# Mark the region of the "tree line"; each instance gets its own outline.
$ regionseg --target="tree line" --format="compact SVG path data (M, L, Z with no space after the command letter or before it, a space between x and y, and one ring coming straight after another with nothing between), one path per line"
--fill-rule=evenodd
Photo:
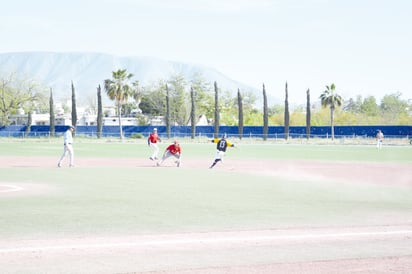
M196 75L190 82L181 75L174 75L166 80L162 79L147 86L141 86L137 80L133 80L134 76L125 69L121 69L112 72L112 78L104 80L103 88L105 95L115 103L117 117L132 116L137 117L140 125L148 124L151 118L159 116L164 117L164 123L169 130L171 125L192 125L193 132L199 115L204 115L209 118L209 123L215 126L215 133L219 125L239 126L239 133L244 125L262 126L266 129L269 125L278 126L285 126L286 137L289 126L309 126L336 125L399 125L412 124L411 102L401 98L402 94L398 92L384 96L381 101L377 102L374 96L350 98L344 101L337 90L334 84L328 85L314 100L310 98L310 90L306 90L306 106L297 106L291 111L288 96L288 85L285 83L284 104L276 104L268 106L266 86L262 85L263 106L256 106L257 95L250 91L242 91L238 89L236 97L229 90L221 90L216 82L212 84L203 79L201 75ZM0 125L8 125L10 121L9 116L18 113L21 108L28 114L27 126L31 124L29 120L30 113L52 113L52 89L47 97L47 90L36 82L17 78L14 73L7 77L0 76ZM102 107L102 88L98 85L97 90L98 107L93 107L98 115L97 125L101 127L103 114ZM73 124L77 122L75 88L73 81L71 85L72 95L72 105L68 107L72 114Z

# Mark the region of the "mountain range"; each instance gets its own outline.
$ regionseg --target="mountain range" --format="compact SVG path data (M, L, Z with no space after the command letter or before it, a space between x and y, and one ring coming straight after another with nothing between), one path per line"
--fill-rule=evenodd
M162 79L167 80L173 75L183 75L187 81L191 81L198 73L206 81L212 84L216 81L220 90L227 90L235 96L239 88L242 91L249 91L255 94L259 101L261 101L261 91L231 79L215 69L201 65L184 63L164 60L152 57L122 57L114 55L102 53L66 52L12 52L10 53L0 53L0 74L7 74L15 73L20 77L36 80L46 86L52 88L54 97L58 99L71 98L71 82L73 81L76 91L76 96L78 99L95 96L98 84L103 86L104 79L112 79L112 71L119 69L125 69L134 75L133 79L138 80L141 86L143 86Z

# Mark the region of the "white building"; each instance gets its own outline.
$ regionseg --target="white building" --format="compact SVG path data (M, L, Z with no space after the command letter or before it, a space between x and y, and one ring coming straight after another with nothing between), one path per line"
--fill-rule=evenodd
M77 126L97 126L97 114L93 113L94 111L87 110L83 107L77 107L77 117L78 119L76 123ZM62 103L55 103L55 125L71 125L73 124L71 116L71 113L65 113L65 111ZM105 107L104 110L103 125L110 126L112 125L117 126L119 125L118 118L115 113L115 107ZM26 125L28 120L28 114L24 113L24 109L19 109L18 114L10 115L11 125ZM32 121L31 125L50 125L50 113L42 114L32 113ZM138 125L138 119L134 117L122 117L122 125L129 126L134 126ZM161 122L161 120L155 119L152 123Z
M106 126L113 126L111 125L118 126L119 124L119 122L118 117L113 116L111 117L103 117L103 125ZM123 117L121 118L122 124L122 126L134 126L138 125L138 121L136 118L132 117Z
M32 125L49 125L50 115L48 114L39 114L33 113L32 116ZM10 121L10 125L26 125L28 121L28 114L17 114L13 115L10 115L9 117Z

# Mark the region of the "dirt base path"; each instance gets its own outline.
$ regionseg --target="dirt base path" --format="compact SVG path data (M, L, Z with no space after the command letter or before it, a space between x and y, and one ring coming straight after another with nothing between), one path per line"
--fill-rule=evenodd
M8 242L0 240L0 263L2 267L2 273L15 273L16 269L22 273L170 273L374 273L412 273L412 226L405 226L384 226L332 228L310 228L252 231L238 231L132 236L126 237L80 238L25 240Z

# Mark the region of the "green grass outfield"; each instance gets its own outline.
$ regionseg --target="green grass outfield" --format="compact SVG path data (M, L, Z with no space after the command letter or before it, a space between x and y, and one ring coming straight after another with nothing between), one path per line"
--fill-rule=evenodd
M98 235L125 235L140 234L265 229L292 227L342 226L378 224L380 216L404 216L412 220L412 190L410 186L344 183L307 181L296 179L286 180L269 176L216 169L210 170L206 167L184 168L158 168L136 166L132 167L83 167L69 168L20 166L17 162L13 167L0 167L0 184L14 184L41 189L41 192L24 195L0 195L0 237L11 238L56 237ZM378 152L374 146L324 145L293 145L261 144L240 144L238 149L229 149L225 162L230 163L231 159L253 159L260 161L289 159L294 160L371 162L394 163L412 166L412 146L388 146ZM115 142L96 142L84 140L75 145L76 159L99 157L109 158L114 162L122 158L147 159L151 152L144 141L121 143ZM62 152L61 141L0 141L0 157L34 157L41 161L43 157L55 157L56 163ZM214 144L204 143L183 142L183 161L203 159L209 164L215 155ZM160 148L166 147L167 141Z
M229 148L228 156L233 158L268 159L315 160L342 161L394 162L395 163L412 163L412 145L392 146L385 146L381 151L377 151L373 142L369 145L339 145L333 144L329 145L303 144L280 144L266 143L258 140L255 144L251 143L243 143L237 144L238 150ZM121 143L117 140L94 141L87 139L76 140L75 149L76 157L108 157L112 158L125 157L147 158L150 153L145 140L127 141ZM49 156L59 158L62 151L62 147L61 140L33 139L8 139L5 141L0 140L0 156L17 156L40 157ZM190 140L186 142L182 141L185 158L213 158L215 145L204 140L197 143ZM160 146L162 151L171 141L165 140Z

